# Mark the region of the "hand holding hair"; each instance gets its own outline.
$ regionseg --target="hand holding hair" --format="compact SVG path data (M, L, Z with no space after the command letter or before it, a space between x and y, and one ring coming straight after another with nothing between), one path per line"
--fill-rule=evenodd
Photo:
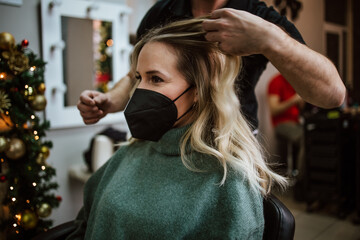
M208 41L219 42L221 50L227 53L231 54L244 56L247 55L263 53L267 47L271 44L269 36L274 27L278 28L271 23L266 21L259 17L244 11L226 8L215 10L210 16L210 18L204 21L202 26L207 33L205 37Z

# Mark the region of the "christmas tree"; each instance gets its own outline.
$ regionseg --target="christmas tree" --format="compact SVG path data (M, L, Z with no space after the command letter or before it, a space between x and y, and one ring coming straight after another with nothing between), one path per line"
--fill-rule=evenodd
M112 36L112 22L99 21L100 27L94 30L99 32L101 39L97 46L97 50L99 54L99 59L96 60L96 71L95 86L97 91L104 92L108 92L108 84L112 79L112 47L113 43Z
M51 180L55 175L55 169L47 164L46 160L49 155L52 142L43 140L46 131L49 127L49 123L36 115L42 112L46 106L44 75L45 63L40 59L27 47L29 43L26 39L17 45L13 36L9 33L3 32L0 36L0 231L5 239L28 239L46 230L52 225L52 221L48 219L53 208L58 207L61 198L56 196L53 192L59 185Z

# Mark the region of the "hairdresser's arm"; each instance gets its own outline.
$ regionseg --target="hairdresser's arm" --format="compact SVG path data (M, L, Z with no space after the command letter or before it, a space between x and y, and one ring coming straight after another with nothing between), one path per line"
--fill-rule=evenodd
M207 40L212 41L219 42L222 50L229 53L239 55L263 54L280 72L289 82L300 96L307 102L320 107L327 108L337 107L341 105L345 96L345 87L334 65L327 58L295 40L277 26L261 18L247 12L233 9L220 9L213 12L210 19L204 21L203 26L204 30L208 31L206 35Z
M109 92L103 93L96 91L85 90L85 91L81 93L77 106L79 110L85 124L93 124L97 122L109 113L123 111L129 99L131 90L134 87L135 81L132 80L130 74L128 74L117 83Z

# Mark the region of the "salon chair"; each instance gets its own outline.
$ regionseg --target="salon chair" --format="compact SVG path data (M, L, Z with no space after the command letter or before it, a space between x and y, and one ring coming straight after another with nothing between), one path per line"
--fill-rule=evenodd
M273 195L270 195L263 201L264 209L265 227L263 237L264 240L291 240L294 238L295 226L295 221L294 217L288 208L277 198Z
M294 236L295 226L295 220L292 214L284 204L278 199L274 196L270 195L263 201L264 205L264 209L265 227L263 238L265 240L292 240ZM49 230L32 239L35 240L61 240L65 239L68 235L76 229L76 226L73 221L71 221L60 225Z

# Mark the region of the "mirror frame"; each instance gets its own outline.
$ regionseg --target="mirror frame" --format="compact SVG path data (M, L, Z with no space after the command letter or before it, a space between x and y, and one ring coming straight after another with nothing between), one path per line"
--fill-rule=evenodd
M46 118L50 121L51 129L75 127L85 126L76 106L64 106L64 94L66 90L66 85L64 84L63 67L63 55L62 50L66 47L61 35L61 16L88 19L93 19L112 22L112 34L114 43L113 48L112 60L113 68L113 84L128 73L130 68L129 59L130 53L132 48L129 42L129 16L131 9L124 4L78 0L41 0L42 44L42 50L43 60L47 63L45 69L45 79L46 89L45 94L47 101L47 106L45 110ZM98 124L124 123L125 119L122 112L120 113L109 114L98 122Z

